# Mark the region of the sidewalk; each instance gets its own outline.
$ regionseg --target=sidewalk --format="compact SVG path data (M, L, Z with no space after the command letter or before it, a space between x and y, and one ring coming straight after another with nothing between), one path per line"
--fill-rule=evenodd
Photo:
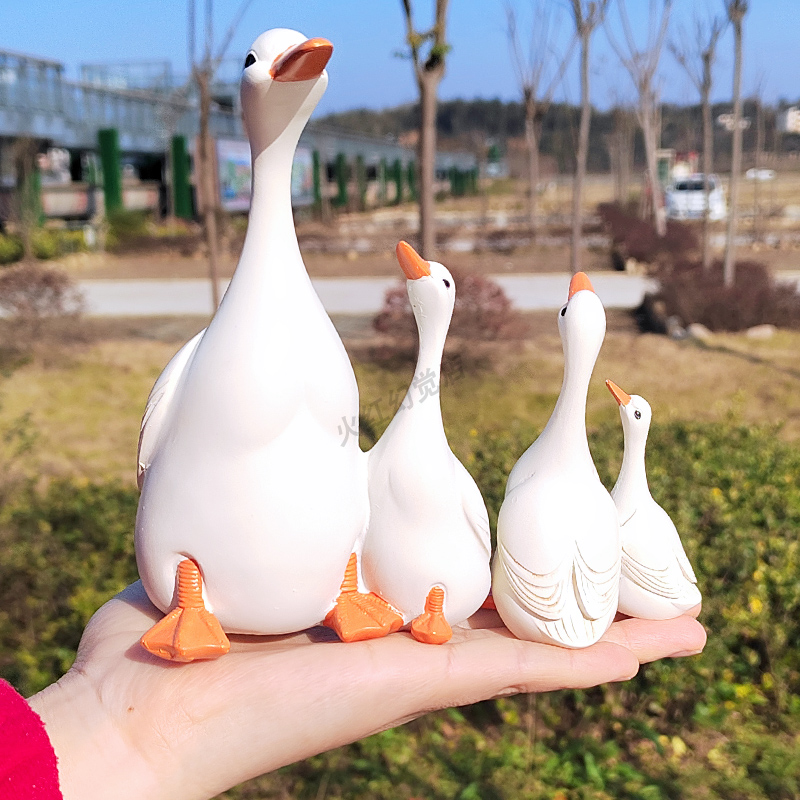
M88 280L77 283L85 299L85 312L91 316L135 316L210 315L212 311L211 289L208 280ZM311 281L329 314L374 314L380 310L387 289L399 283L393 278L318 278ZM501 286L518 309L526 311L558 309L566 302L570 276L565 273L549 274L489 275ZM595 289L607 308L630 309L639 305L646 291L654 289L653 281L645 277L603 272L589 274ZM220 288L227 289L227 282L222 282Z

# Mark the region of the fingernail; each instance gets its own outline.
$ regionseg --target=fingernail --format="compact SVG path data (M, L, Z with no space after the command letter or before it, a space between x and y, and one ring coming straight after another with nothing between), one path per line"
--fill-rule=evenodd
M688 657L700 654L704 648L699 648L701 649L679 651L674 653L669 656L671 658L677 658Z

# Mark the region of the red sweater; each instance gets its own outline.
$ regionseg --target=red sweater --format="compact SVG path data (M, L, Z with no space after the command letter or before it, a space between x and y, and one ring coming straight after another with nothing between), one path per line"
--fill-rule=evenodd
M56 755L40 718L20 695L6 682L0 679L0 800L63 800L59 787Z

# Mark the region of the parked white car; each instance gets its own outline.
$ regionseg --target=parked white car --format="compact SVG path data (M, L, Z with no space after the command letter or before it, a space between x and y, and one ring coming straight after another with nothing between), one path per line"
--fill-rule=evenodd
M694 174L687 177L678 179L666 190L665 197L666 214L669 219L702 219L705 210L704 174ZM727 211L724 191L717 176L712 174L709 177L709 220L721 220L726 217Z

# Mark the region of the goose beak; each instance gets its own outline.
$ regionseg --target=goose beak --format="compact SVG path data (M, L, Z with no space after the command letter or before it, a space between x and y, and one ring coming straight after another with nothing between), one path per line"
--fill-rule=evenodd
M429 262L425 261L414 249L411 245L404 241L400 241L396 248L396 256L401 267L408 280L415 280L424 277L431 275Z
M620 406L626 406L631 401L631 397L618 386L610 380L606 380L606 385Z
M327 39L318 37L308 40L290 48L275 59L271 68L271 74L274 81L283 82L293 82L311 80L319 77L325 68L333 52L333 45Z
M568 300L572 298L578 291L587 290L594 292L592 285L587 275L583 272L578 272L572 277L569 288Z

